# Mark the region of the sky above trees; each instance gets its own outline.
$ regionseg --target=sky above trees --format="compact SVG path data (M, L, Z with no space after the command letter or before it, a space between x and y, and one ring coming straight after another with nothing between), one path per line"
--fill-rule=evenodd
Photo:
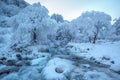
M65 20L69 20L69 21L76 18L80 16L81 14L82 13L86 11L92 11L90 10L100 11L104 12L110 15L112 16L110 17L114 18L112 19L120 17L120 12L119 8L120 10L120 4L119 6L120 0L24 0L31 4L37 2L39 2L46 7L48 7L46 8L50 11L49 12L50 15L54 13L58 13L62 15L63 16Z

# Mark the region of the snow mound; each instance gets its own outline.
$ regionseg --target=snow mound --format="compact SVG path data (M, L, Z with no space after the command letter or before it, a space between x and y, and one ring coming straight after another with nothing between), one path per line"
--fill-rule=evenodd
M52 58L54 59L51 59L43 70L42 73L43 78L44 76L44 80L67 80L67 77L73 68L72 62L69 61L64 59L56 58Z
M120 63L118 63L113 65L109 68L115 71L120 72Z

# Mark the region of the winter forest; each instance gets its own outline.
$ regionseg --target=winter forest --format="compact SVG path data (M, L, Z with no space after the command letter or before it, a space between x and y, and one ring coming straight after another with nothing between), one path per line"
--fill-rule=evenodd
M49 15L49 11L45 6L40 3L29 4L23 0L0 0L0 80L120 80L120 18L115 19L113 20L110 15L103 12L95 11L87 11L83 13L77 18L70 21L64 20L63 16L59 14L55 14Z

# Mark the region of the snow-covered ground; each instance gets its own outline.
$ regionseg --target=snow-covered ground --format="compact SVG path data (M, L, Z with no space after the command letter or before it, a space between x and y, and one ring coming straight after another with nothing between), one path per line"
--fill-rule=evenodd
M53 14L51 17L48 13L48 9L43 6L39 3L34 3L36 4L31 5L27 3L23 0L0 0L0 80L120 80L120 36L119 29L120 20L119 18L113 26L111 23L111 17L105 13L96 11L86 12L76 19L70 22L64 20L62 16L58 14Z
M63 55L65 54L58 55L54 55L52 58L50 53L40 52L39 53L39 49L42 47L37 47L33 46L29 48L33 50L33 53L37 53L34 55L31 54L36 59L29 60L30 64L29 65L25 65L17 68L13 66L12 68L9 66L1 65L0 68L0 73L3 74L5 70L6 71L13 70L8 74L7 75L5 71L5 74L1 76L1 80L41 80L97 80L95 79L102 80L120 80L120 75L117 73L115 73L120 71L120 64L119 60L120 55L117 53L120 53L120 42L109 42L103 43L104 42L100 43L93 44L89 43L69 43L66 47L67 51L68 49L70 53L70 55ZM30 54L29 56L27 56L31 58ZM98 66L101 64L102 64L102 66ZM20 62L18 59L17 62ZM24 57L26 56L24 55L23 55ZM16 70L15 71L15 72L12 71Z
M120 71L120 60L119 62L120 58L120 42L105 42L103 43L92 44L90 43L69 43L68 46L73 46L72 48L68 48L71 50L71 54L74 55L84 57L87 59L96 62L94 61L98 62L108 65L110 65L110 69L117 71Z

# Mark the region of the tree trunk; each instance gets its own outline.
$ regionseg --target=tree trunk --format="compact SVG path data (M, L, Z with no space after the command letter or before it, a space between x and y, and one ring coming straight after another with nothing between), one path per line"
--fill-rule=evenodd
M34 28L31 33L31 42L33 43L37 43L37 39L36 28Z
M93 44L95 44L97 39L97 36L96 33L93 39Z

